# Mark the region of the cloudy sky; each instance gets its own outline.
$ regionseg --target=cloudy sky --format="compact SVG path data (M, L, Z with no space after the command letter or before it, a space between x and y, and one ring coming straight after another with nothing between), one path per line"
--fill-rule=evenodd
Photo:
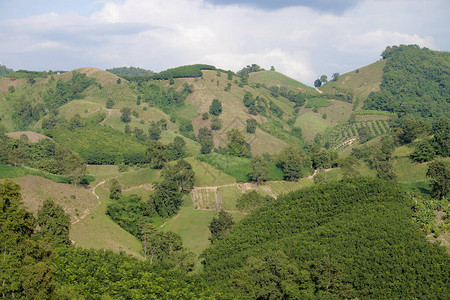
M388 45L415 44L435 50L450 51L450 0L440 0L266 0L0 0L0 63L14 69L43 70L69 70L86 66L104 69L119 66L136 66L157 71L181 65L200 63L211 64L221 68L236 71L249 64L255 63L267 69L273 66L279 71L309 85L321 74L331 75L335 72L344 73L379 60L381 51Z

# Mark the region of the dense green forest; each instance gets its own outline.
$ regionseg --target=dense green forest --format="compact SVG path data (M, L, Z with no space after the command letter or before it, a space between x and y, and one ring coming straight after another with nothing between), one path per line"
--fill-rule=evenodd
M143 69L143 68L136 67L130 66L132 67L117 67L109 69L106 69L106 71L114 74L120 76L131 76L129 77L136 76L141 76L150 75L154 74L154 72L150 70Z
M400 46L387 47L382 54L383 59L387 59L380 91L370 94L364 105L365 109L383 110L397 113L400 116L419 118L423 118L429 120L450 116L450 104L449 100L450 90L450 53L434 51L414 45Z
M214 244L204 252L206 278L212 288L224 292L227 298L255 299L282 298L302 299L307 298L408 298L445 298L450 292L450 258L441 247L428 243L411 219L410 200L406 193L395 184L375 179L360 178L306 188L282 197L258 210L233 228L230 234Z

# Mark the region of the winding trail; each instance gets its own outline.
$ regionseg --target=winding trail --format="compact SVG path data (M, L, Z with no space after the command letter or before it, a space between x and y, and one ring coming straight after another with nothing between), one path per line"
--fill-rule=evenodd
M100 205L101 203L100 197L97 195L95 191L99 186L104 184L109 179L105 179L97 184L97 185L93 187L91 192L96 198L98 202L97 205ZM75 217L76 220L70 223L72 224L72 225L77 223L82 220L88 215L90 214L92 208L90 209L86 209L80 217Z

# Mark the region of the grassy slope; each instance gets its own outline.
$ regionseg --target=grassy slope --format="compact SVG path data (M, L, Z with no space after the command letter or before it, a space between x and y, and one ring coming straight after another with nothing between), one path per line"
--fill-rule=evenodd
M356 99L359 99L359 103L357 109L361 107L364 99L368 96L370 92L379 90L379 86L381 83L383 73L383 69L385 65L386 61L385 60L381 60L367 66L357 69L360 71L356 74L356 70L343 74L339 77L337 81L330 81L319 89L323 90L321 91L332 93L335 87L343 88L352 90Z
M273 99L267 91L262 88L258 89L247 86L239 88L233 81L228 81L225 75L217 77L217 72L213 71L204 71L203 79L185 78L175 80L175 86L179 86L186 82L194 86L194 93L187 98L186 102L197 107L197 117L192 119L195 131L202 127L209 127L211 121L207 120L201 120L201 114L208 111L212 101L215 97L222 102L223 111L220 117L223 123L222 129L215 132L214 137L215 145L224 147L227 143L226 131L236 128L242 132L249 143L254 154L261 154L265 152L273 153L278 151L288 144L278 138L270 135L258 128L254 134L250 134L246 133L246 120L250 118L256 119L258 123L264 123L268 120L261 115L253 116L247 113L247 108L242 104L242 99L246 91L251 92L254 97L261 96L275 102L277 105L286 107L288 115L292 110L292 104L282 100ZM224 89L229 82L233 84L229 92L225 92ZM219 80L219 86L216 85Z
M310 93L315 93L315 90L311 87L308 86L293 79L278 72L274 71L263 71L259 72L249 73L249 83L252 84L261 83L259 84L264 84L268 87L282 85L280 86L285 86L290 88L302 90L312 92Z

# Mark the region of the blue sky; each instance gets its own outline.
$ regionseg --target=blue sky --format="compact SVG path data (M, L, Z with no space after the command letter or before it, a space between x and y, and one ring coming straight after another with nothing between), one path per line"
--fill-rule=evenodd
M255 63L265 68L273 65L279 71L310 85L321 73L330 76L335 72L344 73L379 60L381 51L388 45L401 44L416 44L437 50L450 51L450 0L280 0L276 1L258 0L0 0L0 63L14 69L45 70L68 70L88 66L103 69L118 66L136 66L158 71L184 64L205 63L236 71L249 64Z

